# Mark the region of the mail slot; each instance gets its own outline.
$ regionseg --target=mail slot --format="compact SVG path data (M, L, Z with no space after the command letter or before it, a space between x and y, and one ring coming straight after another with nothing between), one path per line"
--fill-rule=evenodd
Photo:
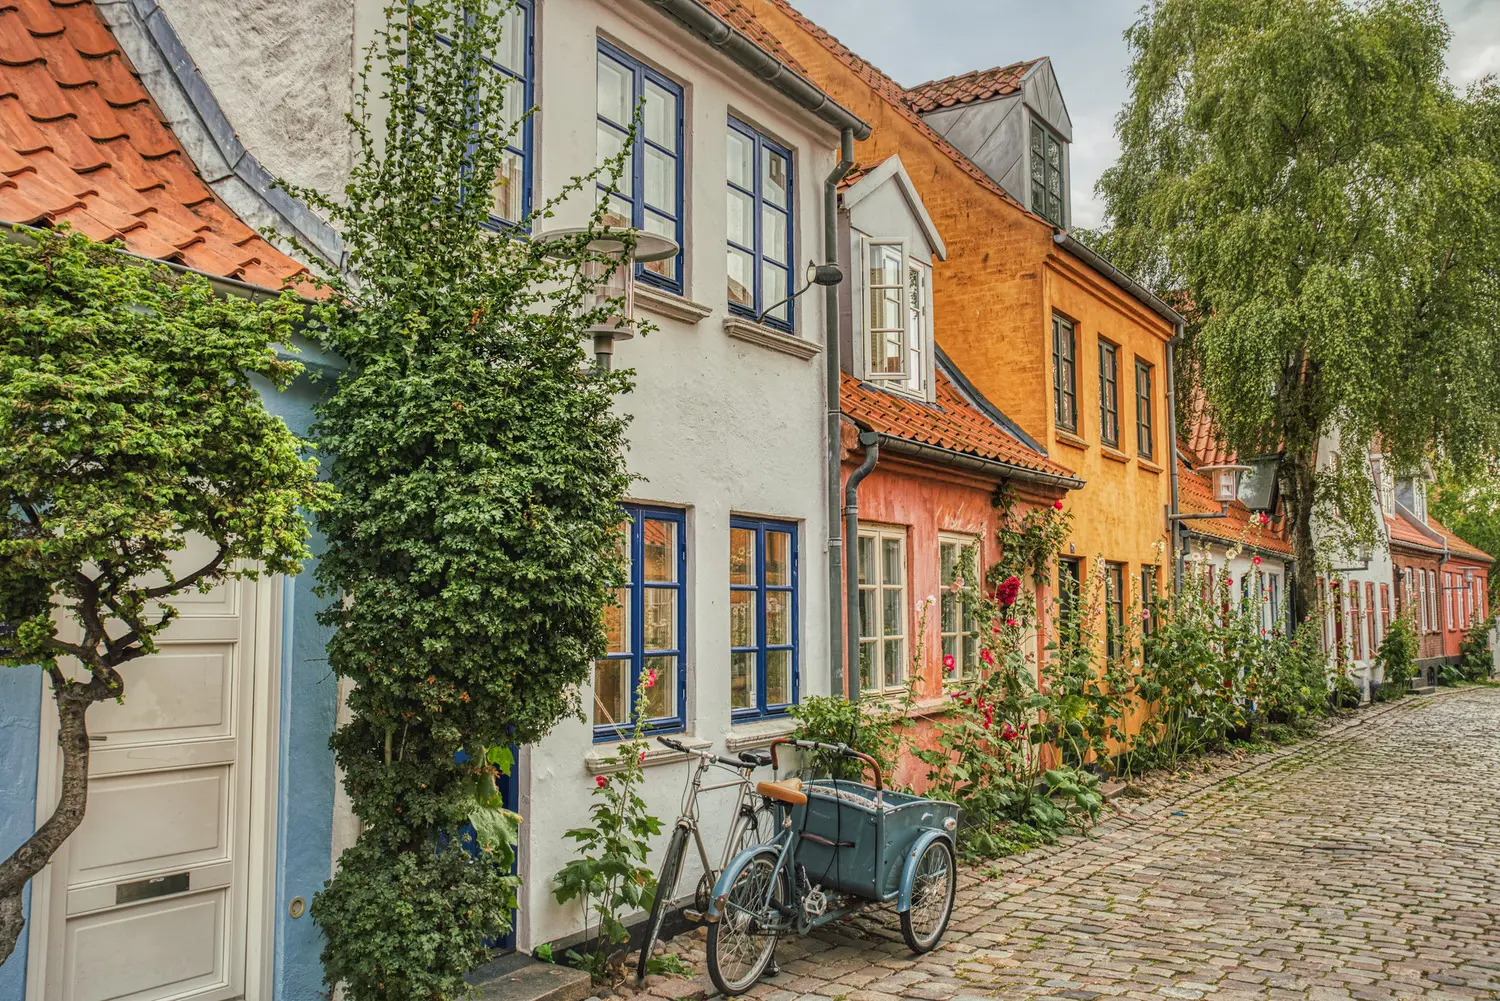
M189 890L189 872L182 872L176 874L153 877L133 882L116 884L116 905L180 893Z

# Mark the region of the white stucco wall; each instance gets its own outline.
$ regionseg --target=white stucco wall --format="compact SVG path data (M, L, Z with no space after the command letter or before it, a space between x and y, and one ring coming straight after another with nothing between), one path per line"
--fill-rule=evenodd
M1239 602L1241 593L1241 579L1249 573L1253 582L1256 571L1263 575L1262 582L1266 595L1262 609L1262 627L1268 630L1274 628L1285 629L1287 625L1286 609L1288 579L1285 562L1278 558L1260 554L1261 563L1258 567L1253 562L1258 553L1242 548L1230 558L1230 550L1238 548L1200 536L1193 536L1189 559L1205 561L1214 568L1216 590L1226 570L1231 576L1230 593L1231 601ZM1277 601L1282 607L1273 614L1269 597L1272 576L1279 578L1276 585ZM1255 597L1252 586L1251 601L1262 600Z
M344 116L352 108L355 0L240 0L232 4L199 0L158 0L242 143L273 174L293 184L312 187L329 194L341 191L349 174L351 148Z

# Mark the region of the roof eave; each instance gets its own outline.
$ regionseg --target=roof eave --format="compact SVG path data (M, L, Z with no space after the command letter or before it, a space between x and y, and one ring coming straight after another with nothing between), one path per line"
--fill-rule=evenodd
M915 441L877 430L880 448L894 454L1006 480L1012 479L1066 490L1079 489L1085 485L1085 481L1079 478L1060 475Z

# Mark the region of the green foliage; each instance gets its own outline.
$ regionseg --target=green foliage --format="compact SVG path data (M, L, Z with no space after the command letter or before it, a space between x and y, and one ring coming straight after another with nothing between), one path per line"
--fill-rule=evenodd
M1487 681L1494 671L1494 663L1490 647L1489 630L1491 625L1489 621L1476 618L1475 622L1465 634L1460 647L1459 661L1455 664L1443 666L1438 675L1439 683L1446 685Z
M1409 689L1410 682L1417 672L1416 662L1419 655L1419 641L1410 610L1392 621L1376 653L1376 666L1382 679L1379 695L1383 702L1403 697Z
M577 899L584 911L585 930L594 922L593 942L585 954L570 949L566 954L570 965L589 971L595 982L609 980L613 948L629 941L629 933L620 915L652 908L657 885L654 871L646 865L650 839L662 831L662 821L648 813L639 791L644 779L643 765L649 744L646 734L649 713L647 691L656 681L653 672L643 675L636 696L635 724L632 737L618 745L613 761L618 767L614 774L597 776L590 826L567 831L564 836L578 843L580 853L553 876L556 897L561 905Z
M1467 477L1460 477L1446 469L1429 496L1429 510L1439 521L1465 541L1494 556L1500 556L1500 474L1492 467ZM1489 604L1493 609L1500 601L1500 574L1491 573L1488 578Z
M1201 393L1227 444L1242 456L1283 452L1282 486L1302 567L1318 566L1320 544L1309 528L1319 498L1333 502L1347 523L1368 522L1369 491L1330 489L1316 461L1317 443L1331 435L1355 449L1379 440L1395 468L1412 468L1434 453L1470 472L1500 450L1500 314L1492 306L1500 277L1500 92L1488 79L1459 96L1444 79L1447 28L1434 0L1153 0L1126 35L1133 57L1130 97L1117 119L1122 155L1098 184L1107 206L1101 245L1116 263L1186 305L1191 314L1177 382L1184 402ZM1298 577L1299 615L1312 607L1314 574Z
M879 763L883 775L890 776L898 764L907 722L899 706L877 699L864 699L855 703L841 696L809 696L790 708L790 713L797 722L795 739L831 743L842 743L873 758ZM866 770L858 761L822 752L813 752L807 756L806 770L811 774L858 781Z
M285 389L303 368L277 354L276 345L289 345L304 310L292 292L261 301L216 295L208 281L126 256L79 234L15 231L0 241L0 646L0 665L46 671L56 701L63 766L61 795L55 813L0 865L0 963L9 955L21 929L21 890L81 822L86 809L89 744L85 716L92 703L129 695L123 665L155 651L155 639L176 617L175 598L238 578L297 573L307 555L305 511L320 507L327 497L303 442L261 404L260 391ZM180 552L192 537L206 542L206 554L198 565L185 565ZM73 618L79 629L70 639L59 634L54 612ZM64 656L81 661L81 676L59 664Z
M621 497L629 484L623 463L624 424L612 407L629 376L586 367L580 340L613 309L592 303L602 277L589 277L587 241L601 230L598 207L585 234L549 245L490 229L491 186L525 110L504 107L504 76L485 70L484 58L499 49L507 3L432 0L387 5L385 27L367 55L357 109L350 122L357 154L350 185L337 196L297 191L338 226L347 252L342 268L327 267L334 302L320 317L320 334L352 367L319 412L318 436L329 454L340 499L318 518L329 548L318 569L322 593L334 600L320 618L337 629L327 648L331 670L351 682L350 715L331 742L362 826L360 839L312 910L327 939L323 955L329 985L343 979L349 1000L454 998L466 993L463 974L487 955L485 943L505 928L515 896L507 862L515 819L497 811L494 790L507 745L535 742L564 715L578 711L577 691L604 645L601 611L624 576L618 546ZM414 908L406 922L372 944L362 916L377 913L398 876L438 899L449 893L473 910L457 923L440 907ZM522 225L541 223L568 194L594 199L597 172L575 180ZM478 832L479 862L465 863L453 834L469 824ZM384 121L372 125L372 90L379 90ZM603 169L617 179L621 156Z

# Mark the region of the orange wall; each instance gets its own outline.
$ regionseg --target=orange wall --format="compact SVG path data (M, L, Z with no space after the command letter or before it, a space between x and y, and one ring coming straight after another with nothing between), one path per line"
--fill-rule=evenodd
M1454 612L1453 629L1446 629L1447 604L1445 595L1439 611L1445 625L1443 651L1445 657L1458 657L1462 641L1467 629L1466 624L1483 618L1490 565L1480 561L1454 556L1442 563L1438 580L1440 588L1446 583L1443 574L1452 574L1454 579ZM1466 602L1464 576L1465 570L1472 571L1477 602L1472 613L1472 619L1468 617L1468 606Z

